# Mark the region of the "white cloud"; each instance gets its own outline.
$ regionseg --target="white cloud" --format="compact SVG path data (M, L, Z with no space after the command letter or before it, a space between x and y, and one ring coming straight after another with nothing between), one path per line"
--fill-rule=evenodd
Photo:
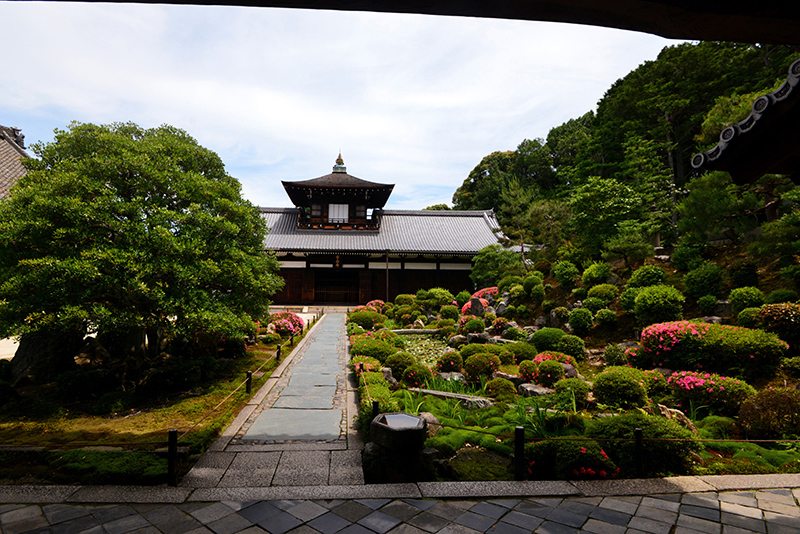
M617 30L561 24L448 17L275 9L121 4L89 4L0 2L0 30L6 43L15 43L20 53L7 55L0 81L0 124L22 127L29 141L51 139L52 128L63 128L71 121L93 122L132 121L148 127L168 123L184 129L222 157L231 173L242 181L245 196L258 205L289 205L279 180L300 180L327 174L340 148L351 173L364 179L397 184L389 207L414 209L450 200L453 192L482 157L496 150L511 150L525 138L544 137L551 128L591 110L613 82L672 42L662 38Z

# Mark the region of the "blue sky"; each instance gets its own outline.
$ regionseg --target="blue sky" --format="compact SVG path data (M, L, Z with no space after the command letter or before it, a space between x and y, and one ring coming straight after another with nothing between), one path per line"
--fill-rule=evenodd
M52 140L54 128L65 128L71 121L103 123L132 121L148 128L167 123L183 129L223 158L229 173L241 181L244 197L259 206L290 206L279 181L309 179L329 173L340 149L350 174L371 181L396 184L387 209L420 209L436 203L450 203L454 191L485 155L497 150L513 150L525 138L545 137L549 129L593 109L613 82L676 41L640 33L578 25L433 16L256 8L0 1L0 32L6 45L0 79L0 125L21 127L28 143Z

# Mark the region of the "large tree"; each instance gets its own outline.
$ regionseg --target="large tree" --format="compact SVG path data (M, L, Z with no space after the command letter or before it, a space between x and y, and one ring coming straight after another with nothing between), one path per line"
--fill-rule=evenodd
M36 157L25 162L28 172L0 205L0 335L82 335L95 332L112 357L131 375L141 360L158 355L166 338L198 355L213 348L222 339L242 338L268 309L268 296L282 285L276 260L263 251L265 224L254 206L242 199L238 181L227 174L218 155L202 147L184 131L168 126L147 130L133 124L98 125L74 123L65 130L56 130L55 141L31 147Z

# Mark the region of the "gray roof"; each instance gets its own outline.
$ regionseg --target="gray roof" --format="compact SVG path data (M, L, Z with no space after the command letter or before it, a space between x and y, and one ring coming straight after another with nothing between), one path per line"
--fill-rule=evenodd
M25 175L26 171L22 165L21 160L29 157L23 148L24 144L23 137L18 129L0 126L0 199L4 198L8 193L12 185L20 178Z
M370 231L342 230L301 230L297 228L298 208L260 208L270 230L265 240L265 248L269 250L293 252L380 252L458 254L474 255L484 247L498 243L496 231L500 228L492 211L385 210L381 212L380 230Z

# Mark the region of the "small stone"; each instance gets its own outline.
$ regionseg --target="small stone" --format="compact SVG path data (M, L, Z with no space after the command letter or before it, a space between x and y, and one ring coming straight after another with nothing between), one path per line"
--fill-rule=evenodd
M518 388L519 394L525 397L533 397L545 395L555 393L555 391L546 387L535 384L521 384Z

